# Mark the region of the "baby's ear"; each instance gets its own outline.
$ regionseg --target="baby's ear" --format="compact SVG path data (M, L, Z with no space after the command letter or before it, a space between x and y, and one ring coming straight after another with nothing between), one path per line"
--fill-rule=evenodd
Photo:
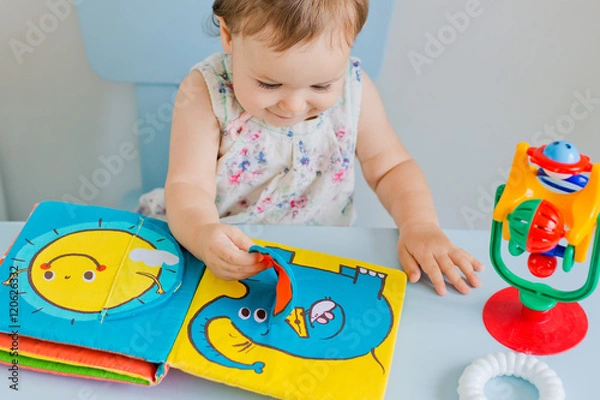
M228 28L223 17L217 17L219 22L220 36L221 42L223 49L226 54L232 54L232 38L231 33Z

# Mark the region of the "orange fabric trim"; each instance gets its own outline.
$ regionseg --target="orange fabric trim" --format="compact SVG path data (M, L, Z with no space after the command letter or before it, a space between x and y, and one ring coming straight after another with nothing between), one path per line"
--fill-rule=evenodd
M290 280L285 270L268 255L264 255L264 259L268 261L277 272L278 280L276 286L276 302L274 310L274 315L281 313L292 299L292 288Z
M55 360L73 364L105 369L119 372L123 372L146 379L150 382L156 382L157 365L143 360L137 359L114 353L70 345L51 342L20 336L18 340L19 352L26 353L32 356L37 355ZM9 334L0 333L0 348L10 351L12 344L12 339Z

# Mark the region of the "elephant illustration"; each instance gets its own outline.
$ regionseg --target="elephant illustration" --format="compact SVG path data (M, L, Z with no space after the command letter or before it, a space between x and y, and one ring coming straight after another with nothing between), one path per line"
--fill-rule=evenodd
M298 358L323 360L327 359L340 360L356 358L370 353L381 366L373 351L388 337L393 325L393 313L389 303L383 294L386 274L359 267L340 265L337 272L293 264L294 253L276 248L260 248L275 258L286 263L285 270L291 271L295 285L291 311L285 319L272 318L274 308L278 275L273 268L267 269L251 278L240 281L246 288L245 294L239 298L224 296L217 297L198 310L188 325L188 336L196 351L210 361L223 366L262 373L265 363L261 360L248 364L231 359L216 348L207 328L214 320L229 319L234 328L244 337L245 342L238 345L241 351L254 345L270 348Z

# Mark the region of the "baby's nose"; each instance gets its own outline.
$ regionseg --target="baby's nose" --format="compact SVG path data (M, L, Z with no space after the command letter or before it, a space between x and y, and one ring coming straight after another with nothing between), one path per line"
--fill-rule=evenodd
M300 113L305 110L306 106L306 102L303 98L297 97L288 97L280 102L279 107L282 111L288 114L296 114Z

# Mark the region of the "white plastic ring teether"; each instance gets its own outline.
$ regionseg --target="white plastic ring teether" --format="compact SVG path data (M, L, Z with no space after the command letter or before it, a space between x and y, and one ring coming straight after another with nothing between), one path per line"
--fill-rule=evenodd
M461 400L488 400L483 391L486 384L492 378L500 376L514 376L529 381L539 390L539 400L564 400L566 395L561 380L554 370L550 369L548 365L534 357L522 353L509 352L489 354L482 358L477 359L465 369L459 380L459 385L457 391Z

